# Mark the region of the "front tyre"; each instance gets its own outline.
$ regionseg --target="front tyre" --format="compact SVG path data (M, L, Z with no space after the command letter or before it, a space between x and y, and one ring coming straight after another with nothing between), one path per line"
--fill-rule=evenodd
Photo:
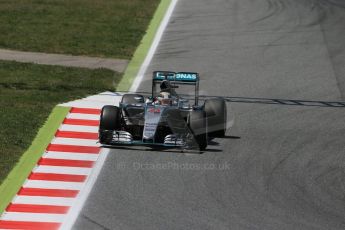
M108 144L112 141L113 135L113 131L118 130L121 128L120 117L120 108L113 106L107 105L102 108L100 119L99 134L99 142L102 144Z
M216 98L212 98L214 99L209 99L205 101L204 106L204 110L206 114L208 127L208 132L209 137L224 137L226 132L227 114L227 110L226 103L224 99Z
M188 125L199 147L200 151L204 151L206 149L208 140L207 137L207 124L206 115L204 111L200 110L190 111L188 118Z

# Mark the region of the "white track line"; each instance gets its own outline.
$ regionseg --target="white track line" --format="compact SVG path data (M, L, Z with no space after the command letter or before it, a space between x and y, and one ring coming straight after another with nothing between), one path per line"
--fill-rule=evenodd
M16 196L12 203L23 204L28 204L47 205L54 205L67 206L71 206L75 200L74 198L68 198L54 197L34 196L24 196L18 195L20 196Z
M7 220L22 221L45 222L54 222L61 223L65 217L65 214L49 214L43 213L45 214L37 213L30 213L10 212L5 212L2 216L1 220Z
M57 137L52 140L51 144L71 145L86 146L99 147L100 145L101 144L97 143L97 140L81 139L73 138L69 138Z
M60 106L75 107L92 108L96 108L100 109L105 105L118 105L122 97L122 94L118 93L110 92L106 92L90 96L86 98L79 100L73 101L66 103L60 104Z
M86 126L72 125L62 124L59 129L61 131L67 131L84 132L89 132L98 133L98 127L94 126Z
M106 105L116 105L114 104L118 103L116 97L114 97L114 100L110 101L109 100L103 101L94 101L82 99L83 100L78 100L62 104L60 104L60 106L73 107L78 107L96 109L101 109Z
M179 0L172 0L163 20L161 23L159 28L156 34L152 44L146 57L143 63L140 68L138 73L129 91L132 92L136 92L138 88L144 77L146 71L155 53L163 34L167 26L172 14L175 7L178 1Z
M49 166L41 165L39 166L37 166L33 171L33 172L38 173L55 173L66 174L83 175L87 175L91 173L92 169L90 168L72 167L53 166Z
M69 119L78 119L93 120L98 120L100 119L100 115L88 114L73 113L69 113L67 117Z
M33 188L52 189L65 189L76 190L80 190L83 188L84 184L84 182L66 182L56 181L38 180L33 180L27 179L24 185L22 186L25 188Z
M76 153L56 152L46 152L43 156L43 158L64 159L73 160L83 160L96 161L98 158L98 154L94 154Z

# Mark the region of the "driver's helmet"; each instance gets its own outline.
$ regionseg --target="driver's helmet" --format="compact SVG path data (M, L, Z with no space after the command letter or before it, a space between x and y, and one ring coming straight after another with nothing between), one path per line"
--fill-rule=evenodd
M160 83L160 87L161 91L165 91L165 92L169 90L171 88L170 83L168 80L163 80L161 84Z
M160 92L159 97L158 95L158 100L161 105L170 105L172 104L172 100L171 96L169 92Z

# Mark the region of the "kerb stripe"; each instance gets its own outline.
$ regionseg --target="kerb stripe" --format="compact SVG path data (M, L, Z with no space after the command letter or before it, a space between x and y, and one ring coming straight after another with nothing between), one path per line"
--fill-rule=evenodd
M33 188L26 188L22 187L18 193L18 195L35 196L39 196L58 197L69 197L73 198L76 197L79 192L78 190L74 190L58 189L51 189Z
M45 158L41 158L38 163L38 165L44 165L57 166L72 167L91 168L93 167L94 161L82 160L65 160L61 159Z
M47 146L47 151L67 152L74 153L81 153L98 154L100 150L100 148L99 147L91 146L82 146L72 145L54 144L49 144L48 148Z
M61 223L45 222L38 222L18 221L10 221L0 220L0 229L13 229L32 230L32 229L39 230L56 230L60 228Z
M35 213L41 213L60 214L66 214L68 211L70 207L66 206L47 205L43 205L25 204L15 204L11 203L7 208L6 211L9 212L16 212Z
M90 126L99 126L100 122L97 120L91 120L79 119L65 118L63 122L63 124L75 125Z
M54 181L73 182L84 182L86 178L86 176L84 175L63 174L49 173L31 173L28 179L33 180L43 180Z
M99 115L101 113L101 109L97 109L83 108L77 108L73 107L72 109L71 107L70 113L75 113L90 114L94 114Z
M97 140L98 138L98 133L87 132L83 132L67 131L62 131L58 130L55 135L56 137L69 138L89 139L93 140Z

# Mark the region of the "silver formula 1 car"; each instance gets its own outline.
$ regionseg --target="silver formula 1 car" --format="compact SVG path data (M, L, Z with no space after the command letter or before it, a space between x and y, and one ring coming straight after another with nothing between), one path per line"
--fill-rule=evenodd
M103 107L101 113L99 131L99 142L104 145L143 145L153 147L169 147L187 149L192 149L197 148L201 150L206 150L209 138L220 137L224 137L226 130L226 126L227 110L225 100L220 98L214 98L205 100L203 105L199 106L199 76L197 73L185 72L153 71L152 88L152 95L146 98L142 95L138 94L124 94L118 107L109 105ZM188 96L182 96L192 92L192 100L187 100ZM184 94L177 93L177 89L184 91ZM191 86L195 88L192 91Z

